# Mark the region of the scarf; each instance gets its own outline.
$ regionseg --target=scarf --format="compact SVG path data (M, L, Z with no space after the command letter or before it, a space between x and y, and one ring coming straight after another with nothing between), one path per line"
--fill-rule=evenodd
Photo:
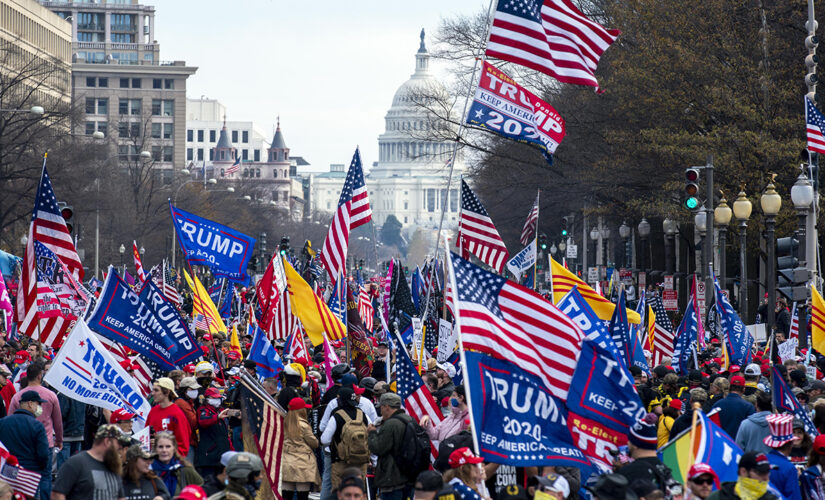
M182 467L182 465L176 457L173 457L169 463L165 464L158 459L153 462L151 469L157 473L163 481L170 494L174 496L177 488L178 479L176 471ZM746 500L750 499L742 499Z
M767 492L768 482L740 476L737 481L735 487L735 493L743 500L756 500L761 497Z

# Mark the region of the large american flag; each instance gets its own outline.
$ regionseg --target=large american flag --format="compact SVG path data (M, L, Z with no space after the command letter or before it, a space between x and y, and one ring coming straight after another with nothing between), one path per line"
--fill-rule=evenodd
M486 51L486 55L525 66L549 75L565 83L599 87L594 74L601 55L620 34L619 30L609 30L590 20L576 8L571 0L500 0L497 6Z
M29 497L34 497L37 491L41 477L41 474L20 467L16 457L10 453L4 444L0 442L0 479L9 484L14 491L21 493Z
M820 112L809 98L805 95L805 113L807 132L807 149L811 152L825 154L825 135L822 134L825 129L825 116Z
M675 335L672 323L664 307L660 296L656 294L650 297L650 305L655 317L653 328L654 328L652 348L653 362L654 367L659 365L664 357L672 357L674 352Z
M327 270L331 279L335 280L346 271L345 266L347 256L348 242L350 231L370 221L372 212L369 202L367 187L365 183L360 155L360 151L356 148L339 200L337 210L331 223L327 237L322 248L321 257L321 262Z
M279 485L284 437L284 418L285 412L271 396L265 391L259 382L248 374L245 370L241 370L241 387L242 419L248 423L256 448L257 454L263 462L264 468L263 472L276 499L282 500Z
M374 323L374 307L373 307L369 291L365 286L359 286L358 303L358 311L366 331L371 335L373 331Z
M791 314L791 323L788 338L794 338L798 339L799 335L799 316L798 312L797 303L794 303Z
M429 426L434 426L440 423L444 418L440 410L439 405L428 390L421 377L417 372L408 354L404 348L403 342L398 341L397 360L395 365L397 386L397 392L404 404L406 412L416 422L420 421L423 416L429 416ZM431 454L433 458L437 458L437 448L431 443Z
M462 257L467 260L471 252L482 261L502 273L509 254L488 213L478 198L462 178L461 191L461 210L459 218L459 225L457 243L461 250Z
M182 299L175 285L175 280L173 276L166 260L164 260L163 267L162 287L161 288L166 298L176 305L178 306L182 303Z
M238 157L232 165L226 169L225 174L228 175L234 174L239 172L240 170L240 157Z
M581 349L581 344L584 334L576 324L555 306L534 291L486 271L452 253L451 265L456 288L453 299L464 349L477 351L508 361L541 378L556 397L565 401Z
M538 194L525 223L520 239L521 245L526 246L533 236L537 228L537 225L539 213L539 195Z
M38 270L38 254L42 258L44 252L53 255L56 266L68 272L73 278L82 278L83 270L72 239L58 206L46 168L44 159L43 169L36 196L24 259L21 279L17 299L17 318L19 333L39 340L51 346L59 347L73 323L73 319L59 309L50 311L40 309L48 299L39 293L53 290L44 276ZM43 245L39 253L35 250L38 245ZM37 304L40 297L41 303Z

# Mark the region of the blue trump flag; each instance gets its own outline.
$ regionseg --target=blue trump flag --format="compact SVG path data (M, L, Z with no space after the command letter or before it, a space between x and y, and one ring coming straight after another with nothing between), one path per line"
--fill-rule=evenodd
M216 277L223 277L245 284L249 283L249 277L246 272L249 260L252 255L254 245L256 240L233 229L182 210L169 203L173 221L180 245L190 265L201 265L209 267Z
M721 326L724 333L731 364L735 364L741 366L745 366L751 362L751 350L754 342L754 338L746 328L744 324L731 305L727 297L723 294L715 277L714 278L716 306L719 317Z
M472 407L475 433L479 444L481 457L496 463L519 466L563 465L590 469L590 462L575 445L567 425L567 412L562 401L554 397L539 378L507 361L501 360L476 352L466 352L467 373L465 378Z
M282 361L262 330L255 325L255 331L247 357L247 359L254 361L256 365L256 371L258 375L265 378L270 377L276 377L284 368Z
M419 267L417 266L412 276L411 283L411 294L414 305L417 312L421 313L421 296L426 294L426 291L423 291L423 281L421 277L421 272Z
M676 332L676 339L674 347L673 360L679 373L684 374L688 372L688 365L693 354L695 353L699 322L699 315L696 309L695 298L691 295L683 318Z
M775 365L773 368L773 383L772 390L774 405L778 410L790 413L803 422L806 433L814 437L819 435L817 428L812 422L805 408L800 404L795 396L785 383L784 378Z
M646 317L647 305L644 291L641 291L636 311L640 316L641 320L639 325L631 326L631 339L632 343L631 354L633 360L632 365L637 366L649 376L651 373L647 359L645 355L641 335L647 335L646 328Z
M613 341L622 357L620 360L624 362L627 367L631 366L633 361L633 356L631 351L633 343L630 337L630 328L627 315L625 290L622 288L619 293L617 303L610 324L609 330Z
M180 349L175 339L181 332L171 329L168 320L175 320L164 310L164 318L159 318L155 313L155 307L150 303L154 297L150 292L138 294L110 268L104 286L88 321L89 327L99 334L134 350L157 364L165 371L173 370L177 366L176 355ZM187 329L185 333L191 336Z

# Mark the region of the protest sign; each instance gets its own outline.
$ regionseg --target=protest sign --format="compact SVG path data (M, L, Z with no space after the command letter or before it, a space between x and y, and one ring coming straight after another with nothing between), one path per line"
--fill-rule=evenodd
M778 345L778 352L781 359L783 363L789 359L796 359L796 351L798 342L798 338L791 338Z
M535 239L522 250L507 262L507 268L515 277L519 278L521 277L521 273L533 267L536 262L536 242Z
M437 357L437 361L441 363L445 362L455 350L457 338L453 331L453 325L449 320L439 319L439 338Z

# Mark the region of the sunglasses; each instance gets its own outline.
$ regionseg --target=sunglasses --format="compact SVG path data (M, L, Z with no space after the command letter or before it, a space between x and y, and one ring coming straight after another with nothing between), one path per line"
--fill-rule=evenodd
M713 478L708 477L706 478L700 478L702 477L694 479L691 481L698 485L711 485L714 483Z

